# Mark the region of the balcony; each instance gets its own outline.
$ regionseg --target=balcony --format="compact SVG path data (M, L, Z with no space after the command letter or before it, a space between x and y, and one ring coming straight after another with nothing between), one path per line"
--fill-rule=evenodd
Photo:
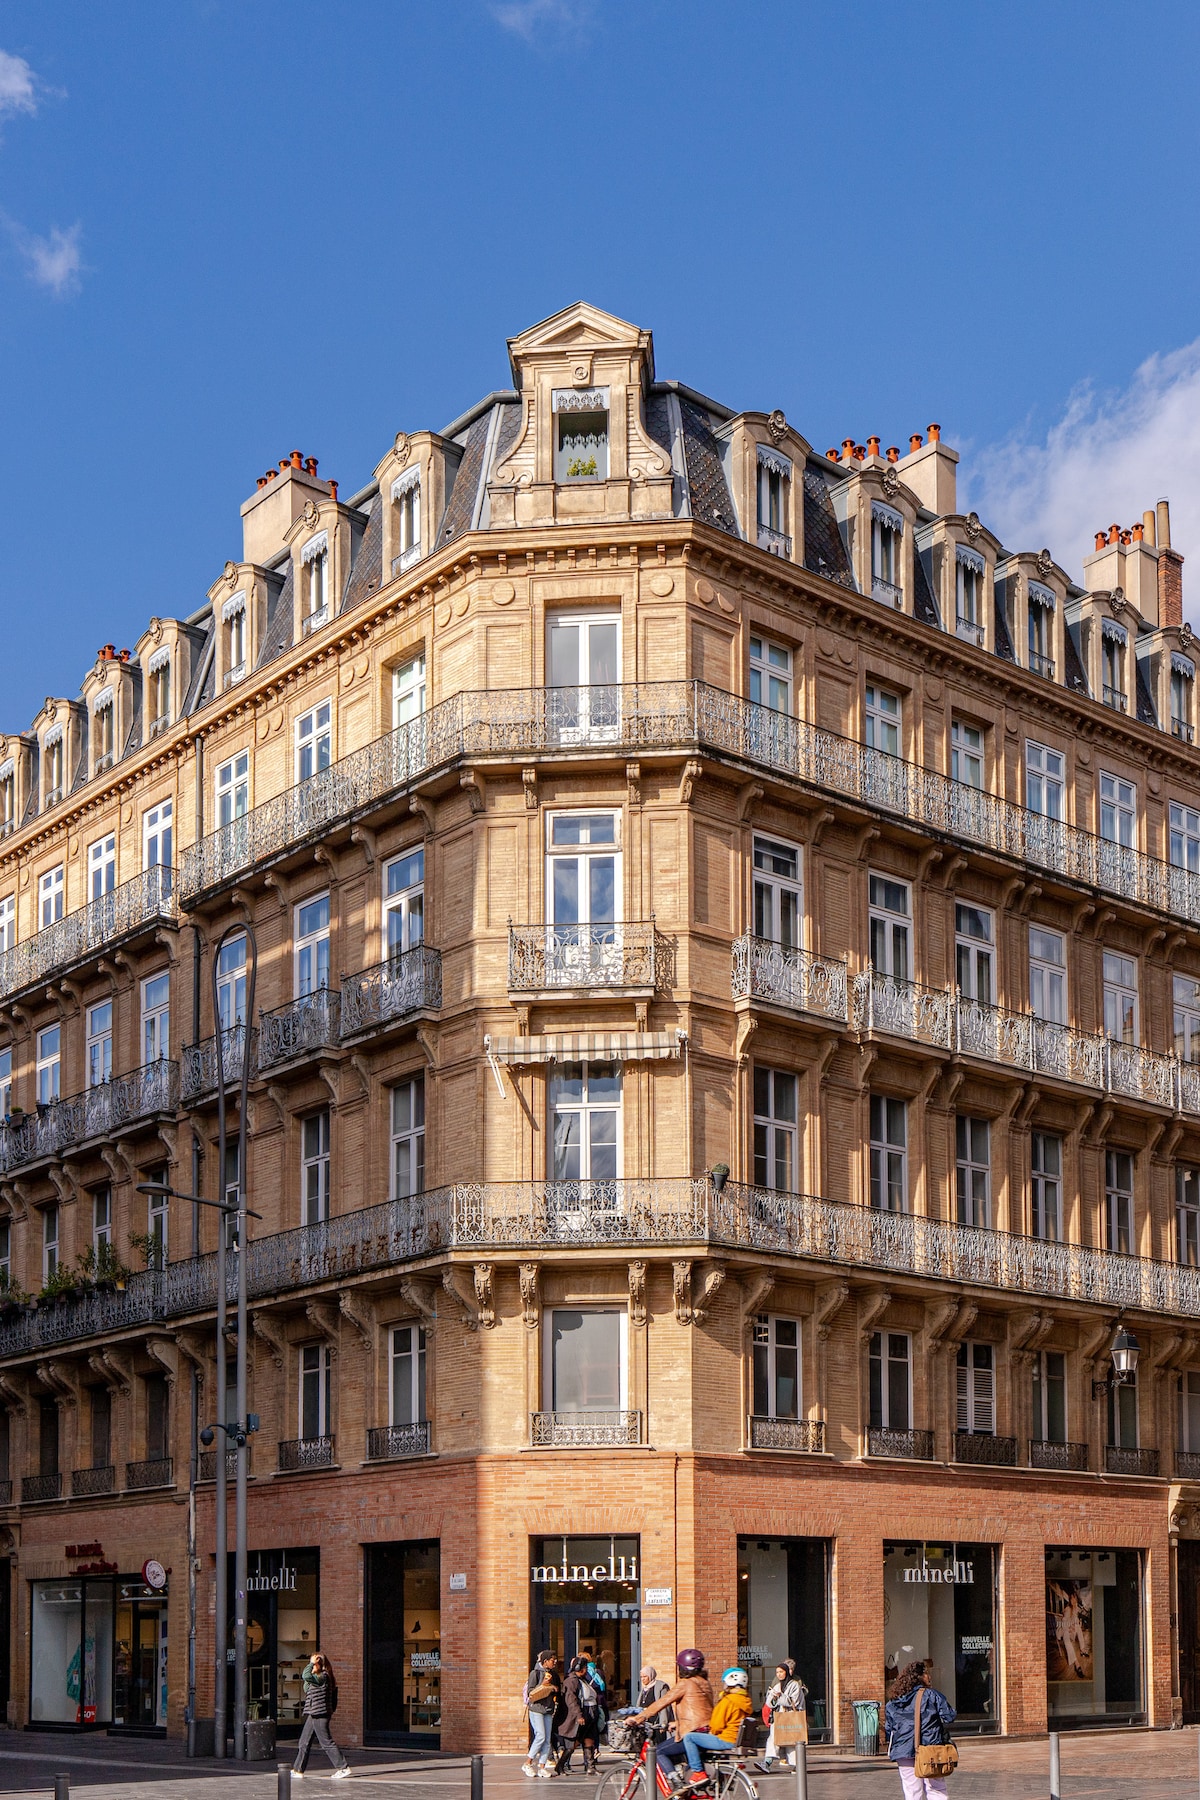
M1002 1467L1016 1467L1016 1438L996 1436L992 1434L955 1431L953 1457L957 1463Z
M1194 740L1194 728L1192 724L1182 718L1172 717L1171 722L1172 735L1181 740L1191 744Z
M51 1102L0 1127L0 1172L11 1171L95 1140L115 1137L154 1117L175 1114L179 1098L179 1065L174 1060L162 1059L123 1076L116 1077L78 1095Z
M1103 683L1102 690L1103 705L1124 713L1128 710L1128 699L1126 694L1123 690Z
M278 1472L285 1473L334 1467L334 1439L331 1435L312 1438L278 1442Z
M430 1426L427 1420L406 1425L369 1428L367 1435L367 1460L398 1460L430 1455Z
M778 944L747 934L733 942L732 993L734 999L752 998L781 1005L793 1010L814 1014L843 1024L847 1022L847 972L845 962L819 956L801 949L787 949Z
M1031 1440L1029 1461L1032 1468L1044 1469L1065 1472L1087 1472L1089 1465L1089 1449L1087 1444L1082 1444L1044 1440Z
M1110 1474L1153 1478L1160 1474L1158 1449L1131 1449L1109 1445L1105 1447L1105 1471Z
M442 1003L441 952L423 944L355 975L343 977L341 985L340 1030L343 1039L350 1039L427 1010L438 1010Z
M1030 671L1051 680L1055 679L1055 662L1053 657L1030 650L1028 654L1028 664Z
M106 954L138 934L176 922L178 912L176 875L170 867L154 866L17 944L0 956L0 997L14 997L52 976L61 976L90 957Z
M201 1482L216 1482L218 1467L217 1458L220 1453L215 1450L201 1451L198 1459L197 1480ZM232 1485L236 1481L238 1452L234 1449L226 1451L226 1475L228 1483ZM251 1447L247 1445L247 1472L250 1473L251 1457Z
M115 1469L112 1465L73 1470L71 1481L71 1499L88 1498L113 1493L115 1483Z
M608 1448L641 1445L641 1412L618 1410L591 1410L572 1412L536 1412L531 1415L531 1445L535 1448Z
M327 604L305 615L302 620L301 629L302 638L308 637L327 623L330 616Z
M272 1010L259 1013L257 1067L260 1072L334 1046L338 1043L340 996L326 987Z
M22 1504L33 1504L57 1501L62 1498L62 1478L60 1473L50 1474L27 1475L22 1477L21 1488Z
M933 1432L926 1430L907 1430L884 1428L870 1428L868 1432L868 1455L874 1457L886 1457L930 1461L934 1458L935 1445Z
M1200 1454L1176 1450L1175 1456L1175 1474L1177 1479L1183 1480L1200 1481Z
M757 526L757 544L759 548L779 557L790 560L792 555L792 538L768 525L760 522Z
M959 614L956 618L956 636L960 639L982 648L985 643L985 629L982 623L968 616Z
M0 1482L0 1507L6 1507L13 1504L13 1481L9 1478L2 1478Z
M195 1045L184 1046L180 1087L182 1103L186 1106L216 1092L218 1071L217 1036L211 1036ZM220 1031L221 1068L226 1088L241 1081L244 1057L248 1054L250 1059L250 1075L254 1074L257 1064L257 1031L240 1024Z
M509 925L508 986L511 993L573 992L603 990L650 994L670 984L669 947L652 920L568 925Z
M896 610L903 610L903 594L901 586L875 574L872 578L872 594L874 598Z
M825 1422L821 1420L807 1420L751 1416L749 1420L748 1445L750 1449L761 1450L812 1453L823 1453L825 1449Z
M127 1492L172 1486L173 1479L173 1465L170 1456L152 1459L125 1463L125 1485Z

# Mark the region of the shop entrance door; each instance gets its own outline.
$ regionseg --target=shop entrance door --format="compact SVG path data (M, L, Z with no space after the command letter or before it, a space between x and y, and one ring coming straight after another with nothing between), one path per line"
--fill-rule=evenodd
M1184 1724L1200 1722L1200 1541L1181 1539L1178 1544L1178 1562L1179 1676Z
M113 1688L113 1724L126 1729L154 1731L166 1729L166 1640L167 1612L165 1600L123 1599L118 1604L116 1616L116 1652Z
M640 1664L640 1610L629 1606L564 1606L547 1604L542 1611L545 1641L541 1647L553 1649L564 1672L575 1655L587 1655L595 1660L604 1677L606 1685L606 1709L610 1714L618 1707L636 1699L636 1682Z

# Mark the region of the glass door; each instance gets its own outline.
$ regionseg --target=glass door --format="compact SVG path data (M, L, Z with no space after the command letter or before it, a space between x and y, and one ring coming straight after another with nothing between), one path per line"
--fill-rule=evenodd
M561 743L616 741L620 732L620 615L615 613L595 615L562 614L548 619L547 666L547 712L556 740Z
M135 1730L165 1730L167 1698L166 1675L167 1634L167 1606L164 1599L131 1598L128 1584L123 1584L116 1614L116 1649L113 1685L113 1725Z

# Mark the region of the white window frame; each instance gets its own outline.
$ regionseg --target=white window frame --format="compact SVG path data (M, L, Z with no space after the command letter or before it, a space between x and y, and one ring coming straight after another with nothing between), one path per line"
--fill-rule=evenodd
M1034 1130L1031 1134L1031 1235L1041 1241L1063 1242L1064 1223L1063 1214L1063 1161L1064 1141L1059 1133Z
M141 1038L143 1067L170 1057L170 970L162 970L143 979L141 985Z
M116 886L116 858L115 833L110 833L88 845L88 900L94 901L113 891Z
M909 1212L907 1101L884 1093L870 1093L869 1098L869 1171L867 1203L873 1210L904 1214ZM894 1206L891 1199L898 1191L900 1204Z
M425 1179L426 1094L423 1072L393 1084L389 1090L389 1124L390 1136L389 1169L390 1198L394 1200L410 1198L424 1191ZM401 1163L406 1162L409 1172L408 1180L401 1178Z
M790 539L790 505L792 480L790 460L760 445L757 457L756 522L760 533L767 533L766 541L759 535L759 548L774 549L772 539Z
M752 920L754 936L779 945L786 951L803 948L805 936L803 848L785 840L756 833L752 841Z
M1032 739L1025 739L1025 804L1028 811L1052 820L1061 821L1066 818L1066 754Z
M416 1320L391 1327L389 1331L388 1384L389 1427L395 1429L426 1422L428 1417L428 1352L426 1328ZM406 1389L407 1406L398 1406L397 1402Z
M412 471L396 479L392 489L392 503L394 510L394 539L396 550L392 560L392 576L408 568L420 558L422 553L421 488L419 473Z
M1137 843L1137 788L1135 783L1107 771L1100 770L1100 785L1099 834L1103 841L1134 849Z
M549 1139L547 1149L551 1180L600 1185L623 1178L624 1098L622 1064L606 1061L588 1061L577 1064L553 1064L548 1087ZM574 1175L558 1174L559 1118L574 1114L578 1119L578 1137L575 1147L578 1151L579 1173ZM594 1164L604 1162L611 1146L608 1137L594 1138L597 1121L615 1115L615 1166L612 1172L597 1173ZM561 1084L574 1079L572 1071L581 1070L579 1100L561 1096L558 1090ZM617 1088L615 1104L611 1095L592 1094L593 1082L615 1079Z
M1032 1420L1034 1441L1042 1443L1065 1444L1069 1442L1069 1386L1066 1354L1060 1351L1042 1350L1034 1353L1032 1371ZM1051 1436L1051 1388L1061 1386L1062 1428L1061 1436Z
M1131 1152L1105 1148L1105 1247L1111 1254L1134 1255L1137 1251L1135 1183L1135 1161Z
M970 1435L992 1436L996 1435L996 1356L993 1344L967 1339L959 1344L956 1359L956 1431Z
M1137 959L1114 951L1102 950L1104 1032L1110 1040L1133 1045L1139 1043L1139 972Z
M0 1120L8 1120L12 1109L12 1047L8 1046L0 1049Z
M1128 692L1125 681L1126 665L1126 643L1124 639L1104 630L1102 625L1101 647L1102 700L1105 705L1121 712L1128 711Z
M753 1147L754 1183L768 1191L790 1193L798 1192L799 1122L799 1078L796 1072L756 1063L752 1071Z
M1192 1165L1178 1165L1176 1169L1176 1221L1177 1227L1176 1260L1181 1266L1200 1267L1200 1167Z
M1190 675L1178 665L1173 656L1170 673L1169 688L1169 702L1170 722L1172 735L1188 743L1194 742L1193 702L1194 698L1194 674Z
M149 731L152 736L166 729L171 721L171 665L169 657L151 667L147 677L150 704L149 711Z
M40 874L38 888L38 929L43 930L64 918L65 906L65 867L61 863Z
M985 1229L991 1228L991 1150L990 1121L960 1113L955 1120L956 1176L956 1197L957 1219L960 1224Z
M225 940L219 955L217 988L218 1012L217 1029L222 1032L234 1029L245 1024L248 941L243 933ZM240 962L236 953L241 952Z
M326 546L305 560L302 570L305 605L303 617L303 627L306 633L314 630L326 621L329 615L328 589L329 585L329 552Z
M113 1189L111 1183L106 1183L92 1192L92 1246L97 1259L105 1245L111 1250L113 1239Z
M331 1182L331 1131L330 1108L324 1107L300 1119L301 1203L301 1225L308 1226L324 1224L329 1218Z
M995 947L995 915L991 909L969 901L955 901L955 933L956 981L960 994L967 999L983 1005L995 1005L996 988ZM980 923L982 934L973 928L976 920Z
M1173 866L1200 873L1200 808L1174 801L1169 803L1169 862Z
M173 801L169 798L142 812L142 866L144 871L159 867L169 871L173 866Z
M389 859L382 869L382 938L381 961L392 961L424 942L424 898L425 854L423 846L415 846ZM406 885L399 885L408 875Z
M296 718L295 729L296 784L313 779L329 768L333 760L333 701L327 698Z
M42 1275L43 1285L49 1282L59 1265L60 1221L60 1207L56 1202L42 1209Z
M55 733L47 735L43 747L43 782L44 804L48 807L62 800L64 790L65 743L63 730L59 728Z
M1027 603L1027 659L1030 670L1052 680L1056 665L1054 653L1054 606L1031 591Z
M583 1304L575 1306L568 1305L549 1307L544 1310L543 1349L543 1395L546 1411L572 1411L557 1404L554 1363L555 1329L555 1314L596 1314L615 1317L618 1321L617 1341L618 1353L618 1406L615 1410L626 1411L629 1404L628 1390L629 1334L627 1309L623 1307ZM584 1412L596 1410L607 1411L608 1407L588 1407L577 1409Z
M244 749L217 767L214 778L218 829L223 829L246 815L250 809L250 752Z
M16 943L16 894L8 894L0 898L0 954L12 949Z
M147 1233L153 1244L151 1266L160 1270L165 1268L169 1259L169 1194L161 1191L147 1196Z
M224 620L226 659L226 670L223 685L228 686L243 678L247 671L247 617L244 596L237 596L241 601L241 605L233 606Z
M39 1105L47 1105L61 1097L61 1026L56 1024L42 1029L36 1035L36 1052L35 1073L37 1100Z
M623 921L622 815L620 809L597 809L552 812L546 813L545 892L545 917L557 934L569 934L575 926L583 943L596 935L607 937L605 929ZM601 909L593 919L592 865L599 867L612 862L612 908L608 916ZM560 870L570 863L576 864L576 918L559 917L559 903L566 891L560 892ZM575 822L581 834L581 842L557 841L558 828ZM590 833L583 839L584 828L594 828L598 834L593 842ZM604 838L605 821L611 821L611 837Z
M749 637L749 698L752 703L791 717L793 710L792 700L794 691L793 654L791 648L756 632Z
M890 1331L884 1328L872 1333L868 1347L868 1417L871 1429L901 1432L912 1431L913 1407L913 1361L911 1332L903 1331ZM904 1419L901 1423L892 1417L892 1394L889 1376L893 1365L902 1365L906 1373ZM878 1367L879 1407L879 1423L875 1424L872 1392L874 1371ZM903 1342L905 1354L901 1357L893 1355L894 1346Z
M555 740L564 744L616 741L621 729L621 694L623 641L622 616L619 609L567 610L546 615L546 663L547 703ZM576 680L559 682L558 635L576 632L574 655ZM595 680L597 662L605 657L601 635L612 632L613 679Z
M804 1419L803 1387L803 1337L801 1320L796 1316L760 1312L753 1318L751 1338L750 1398L752 1416L761 1418ZM795 1368L793 1408L789 1411L778 1411L779 1355L782 1349L786 1361L788 1353L794 1354ZM764 1412L757 1404L760 1363L768 1408ZM794 1342L780 1344L781 1328L783 1337L792 1334Z
M902 560L903 522L902 516L890 513L885 514L877 502L872 509L872 541L871 564L873 597L900 609L903 603Z
M868 682L865 687L864 706L864 744L891 756L900 757L902 752L903 703L901 695L877 682Z
M1063 934L1046 927L1030 925L1029 932L1030 1009L1035 1018L1046 1023L1065 1025L1068 1018L1068 973L1066 963L1066 942ZM1049 954L1052 941L1057 942L1059 957L1057 961Z
M331 895L327 890L294 904L294 942L293 965L294 997L305 998L331 986ZM315 920L310 915L324 907L324 918Z
M102 1085L112 1078L113 1001L109 999L88 1007L86 1015L86 1065L88 1090Z
M332 1361L330 1345L323 1341L298 1346L298 1401L297 1424L298 1439L303 1442L312 1442L331 1437L332 1387ZM309 1437L305 1432L306 1386L311 1381L316 1383L317 1419L318 1430Z
M0 836L7 836L16 828L17 816L16 772L14 763L11 759L0 773Z
M552 452L554 482L560 485L573 485L607 481L609 476L612 425L609 388L605 387L578 391L552 389ZM603 432L592 431L580 439L574 452L562 441L566 424L572 417L594 419L603 416ZM571 474L573 462L585 466L588 459L594 463L594 471Z
M95 735L93 772L97 775L112 766L115 753L115 707L113 690L107 688L98 698L93 708L92 717L93 730Z
M975 553L958 550L956 554L956 576L955 599L956 609L955 634L962 639L983 648L986 634L984 607L986 567L980 568Z
M899 981L911 981L913 977L913 941L912 888L910 883L883 871L868 871L868 915L870 964L877 974Z
M1177 1374L1177 1448L1185 1454L1194 1455L1200 1453L1200 1369L1183 1369Z
M955 714L951 721L951 780L981 791L985 785L985 764L986 746L983 728Z
M392 670L392 724L395 729L420 717L426 711L427 703L426 651L422 648Z

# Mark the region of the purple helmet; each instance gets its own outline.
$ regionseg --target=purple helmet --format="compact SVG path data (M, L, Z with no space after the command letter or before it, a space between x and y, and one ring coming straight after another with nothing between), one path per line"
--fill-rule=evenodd
M677 1668L680 1674L684 1676L694 1676L704 1671L705 1661L704 1652L695 1648L687 1648L678 1653L676 1660Z

